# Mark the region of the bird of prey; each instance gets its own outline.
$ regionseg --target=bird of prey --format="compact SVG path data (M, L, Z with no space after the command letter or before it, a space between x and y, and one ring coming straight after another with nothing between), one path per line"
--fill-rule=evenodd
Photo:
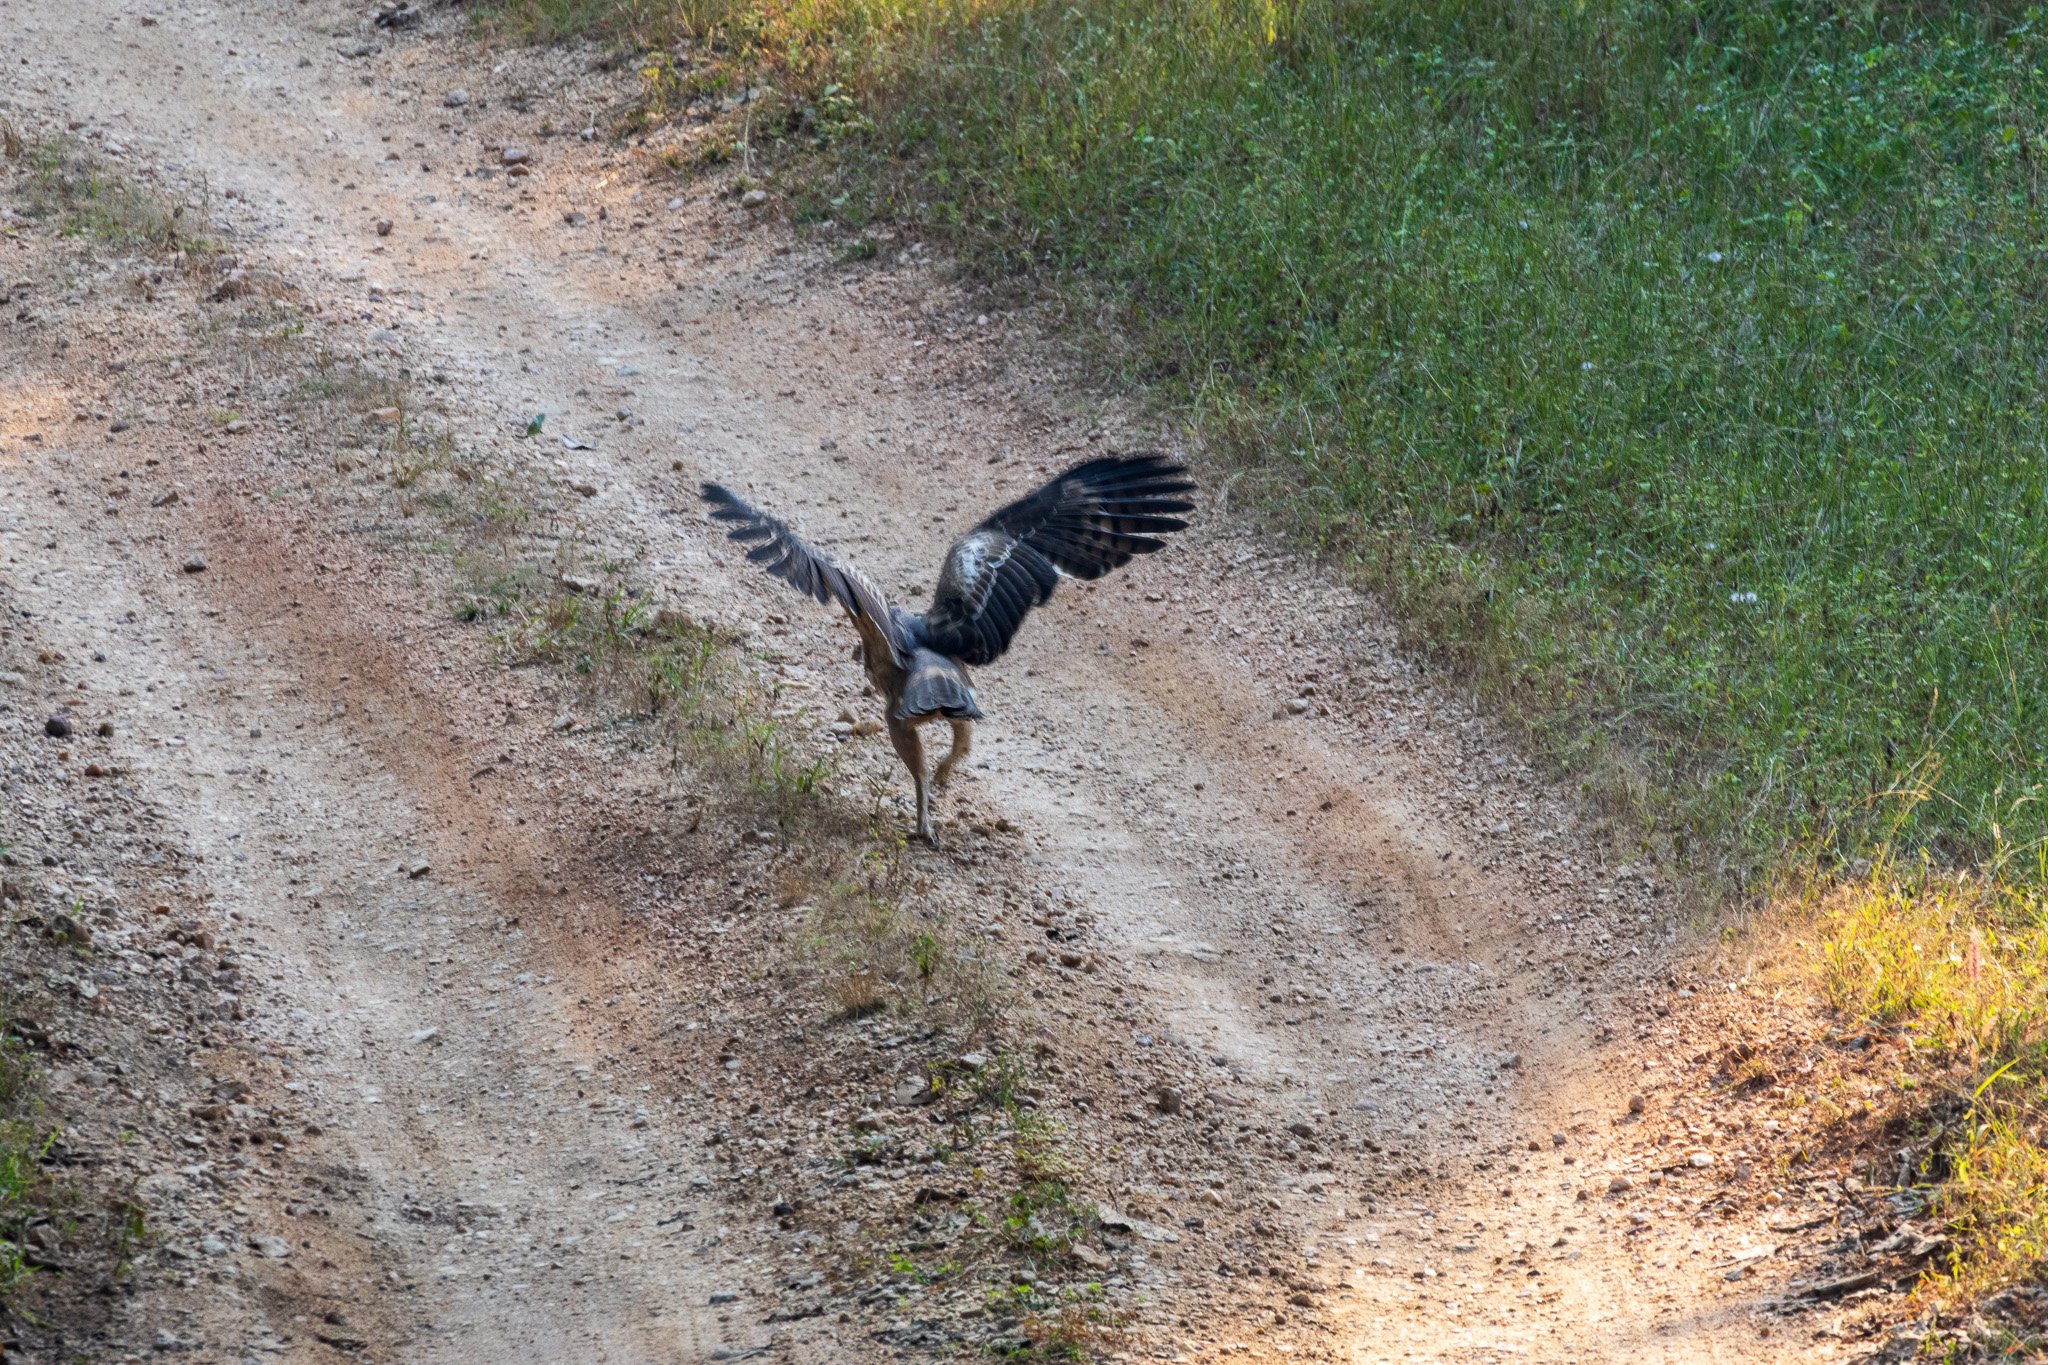
M990 664L1006 651L1030 610L1048 600L1061 575L1090 581L1164 545L1160 536L1184 529L1194 486L1183 464L1159 453L1094 459L1074 466L1027 495L999 509L953 543L946 555L931 607L920 615L893 606L875 583L853 567L809 545L779 520L752 507L721 485L705 483L700 490L714 520L731 525L730 539L748 547L747 558L823 604L837 600L862 637L857 654L884 703L886 727L893 746L915 781L917 836L933 844L929 788L944 785L971 748L971 722L981 718L967 667ZM951 727L951 748L928 779L919 727L942 720Z

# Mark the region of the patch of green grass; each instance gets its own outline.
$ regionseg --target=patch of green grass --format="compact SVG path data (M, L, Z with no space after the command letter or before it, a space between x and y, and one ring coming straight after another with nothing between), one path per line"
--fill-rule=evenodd
M8 157L25 162L24 207L26 217L53 221L66 236L90 237L115 248L151 252L202 251L202 240L183 231L182 210L111 171L84 146L67 140L23 145Z
M586 698L613 713L608 719L650 722L677 759L688 761L759 800L761 817L786 821L814 808L831 774L828 762L791 733L771 714L772 697L760 696L736 656L734 642L674 610L657 614L646 601L630 596L616 574L590 595L545 589L523 600L515 595L535 579L533 574L498 574L488 592L497 614L510 618L500 637L511 662L562 666L581 681ZM457 612L474 621L489 613L481 597L466 594Z
M26 1231L32 1222L46 1217L51 1210L50 1183L40 1163L56 1136L43 1116L38 1074L20 1043L0 1032L0 1307L8 1303L14 1291L32 1272L24 1251Z
M936 1001L944 990L973 984L971 980L935 979L947 957L940 944L937 919L904 908L919 890L917 875L906 857L906 844L900 833L883 833L879 820L858 853L827 857L823 866L788 868L781 897L787 904L808 906L805 949L819 983L820 996L838 1018L852 1021L895 1008L911 1014ZM934 1087L944 1087L944 1077L934 1075Z
M633 0L509 0L505 3L478 7L472 11L473 21L482 28L525 41L549 41L621 31L638 31L651 7Z

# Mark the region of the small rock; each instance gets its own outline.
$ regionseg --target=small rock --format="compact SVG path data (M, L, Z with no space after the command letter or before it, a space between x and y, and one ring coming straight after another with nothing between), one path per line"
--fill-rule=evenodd
M853 1126L856 1131L867 1133L877 1133L883 1131L885 1124L883 1116L875 1111L865 1111L853 1121Z
M418 879L426 876L432 870L429 862L423 859L413 860L407 869L407 874L410 879Z
M710 1293L709 1304L714 1306L733 1303L738 1301L740 1297L739 1293L727 1291Z
M225 434L240 434L247 431L250 425L246 419L236 418L227 422L222 429Z
M961 1055L956 1059L956 1063L963 1068L972 1071L978 1071L987 1065L989 1060L986 1055L976 1052L969 1052Z
M1639 1094L1630 1096L1628 1102L1628 1113L1638 1115L1645 1113L1647 1101L1645 1096Z
M248 1238L249 1245L263 1256L272 1259L283 1259L289 1257L291 1253L290 1243L281 1238L265 1234L253 1234Z
M443 101L444 107L455 108L463 107L468 104L470 100L469 92L460 88L448 90L444 95Z
M1299 1138L1313 1138L1315 1134L1314 1126L1306 1120L1296 1120L1285 1126L1288 1132Z
M183 560L182 571L188 574L197 574L207 571L208 563L203 554L194 551Z
M370 420L377 423L387 425L395 425L400 422L402 415L401 409L395 406L373 409L367 414Z
M892 1101L898 1105L916 1105L926 1103L935 1098L928 1077L920 1073L906 1076L895 1085L892 1092Z
M529 150L521 147L513 146L508 146L502 149L500 156L500 164L507 166L529 164L532 160L532 156Z
M43 728L45 735L52 738L69 738L73 732L73 724L68 716L60 714L48 717Z
M575 724L575 717L569 713L561 713L551 723L551 729L558 733L570 731Z
M1613 1194L1626 1193L1634 1187L1632 1182L1626 1175L1615 1175L1608 1184L1608 1193Z
M752 210L765 206L769 197L766 191L761 189L755 189L745 192L740 201L742 207Z
M1710 1152L1699 1151L1691 1154L1689 1158L1689 1164L1695 1168L1706 1168L1714 1165L1714 1157Z
M394 229L394 221L388 218L381 218L375 221L374 230L379 237L388 237Z
M1176 1087L1168 1086L1161 1088L1155 1098L1155 1106L1163 1115L1178 1115L1184 1111L1185 1103L1182 1092Z
M177 490L173 489L160 494L153 498L150 505L155 508L159 508L177 504L181 498Z
M1296 697L1286 702L1286 709L1289 714L1298 715L1305 714L1310 708L1310 703L1306 698Z

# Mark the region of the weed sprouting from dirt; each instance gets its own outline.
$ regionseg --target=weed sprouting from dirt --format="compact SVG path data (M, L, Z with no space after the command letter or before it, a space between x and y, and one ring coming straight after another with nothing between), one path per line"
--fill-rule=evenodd
M787 822L814 806L831 776L828 762L797 741L772 714L773 690L764 691L740 664L734 640L674 608L657 610L631 593L621 575L598 582L577 577L575 586L516 600L502 578L495 596L510 622L500 635L507 659L516 664L548 664L567 670L584 698L618 721L642 725L676 762L689 764L757 803L759 815Z
M923 1003L932 977L919 971L911 946L921 933L908 919L902 903L912 891L913 876L901 841L873 843L844 866L822 868L815 876L816 884L804 898L808 908L806 931L807 956L821 984L821 993L841 1019L859 1019L894 1007L915 1012Z
M46 1272L102 1267L116 1274L148 1231L145 1209L125 1194L52 1173L49 1162L63 1134L45 1112L42 1072L22 1038L41 1036L35 1024L0 1010L0 1313L9 1309L35 1278Z
M25 143L9 128L10 144L21 141L20 152L10 152L9 159L24 162L24 217L50 222L65 236L89 237L111 248L156 253L183 253L197 258L211 251L204 239L185 230L183 205L176 206L108 169L91 151L79 143L62 139L39 143Z
M5 1305L12 1290L32 1271L26 1251L30 1223L48 1216L48 1181L40 1164L55 1136L42 1117L39 1077L20 1042L0 1031L0 1305Z

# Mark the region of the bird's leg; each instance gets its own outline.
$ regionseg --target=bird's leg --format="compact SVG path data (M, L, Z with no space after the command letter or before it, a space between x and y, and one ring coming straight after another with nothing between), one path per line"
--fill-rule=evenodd
M891 718L887 724L892 745L913 776L916 795L917 821L915 834L930 844L937 845L931 828L929 789L921 741L916 726Z
M952 744L949 751L936 767L933 776L933 785L943 790L949 782L954 768L970 754L972 722L961 718L950 718Z

